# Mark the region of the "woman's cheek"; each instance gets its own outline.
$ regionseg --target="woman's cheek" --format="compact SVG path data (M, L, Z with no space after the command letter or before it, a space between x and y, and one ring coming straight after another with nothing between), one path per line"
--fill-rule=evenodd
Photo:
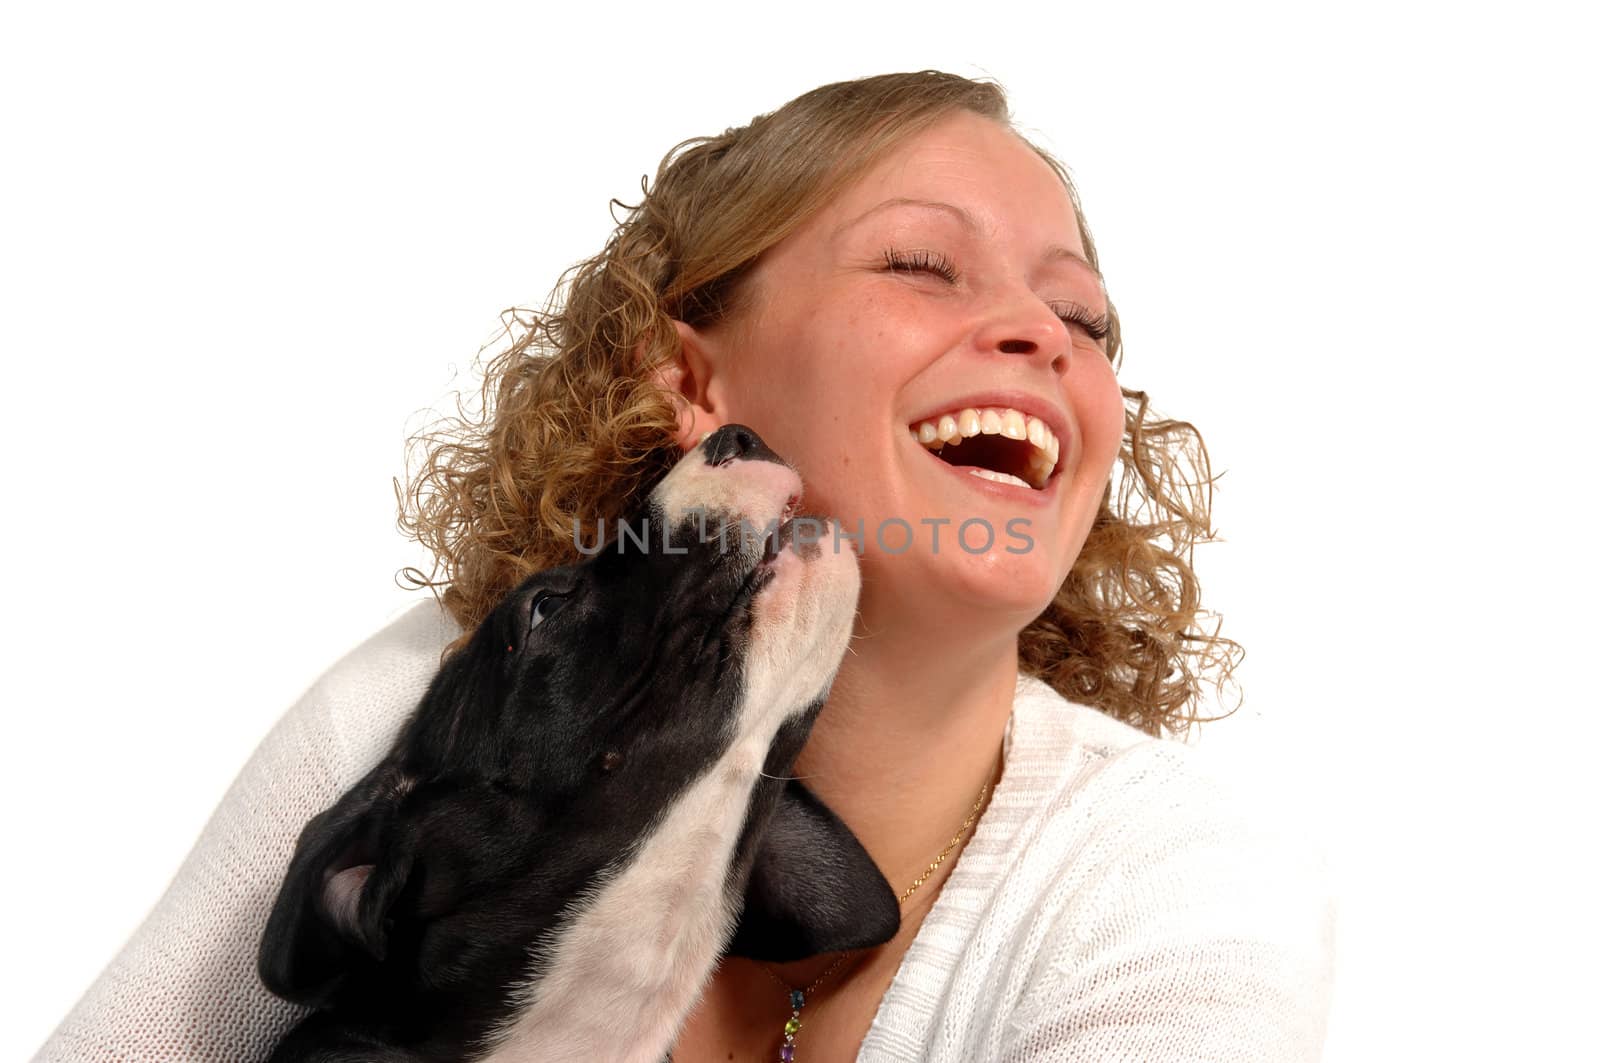
M1089 379L1084 381L1085 393L1080 408L1085 413L1080 423L1085 436L1086 458L1093 459L1097 469L1102 469L1107 477L1119 451L1125 425L1125 413L1120 386L1110 365L1102 360L1098 364L1089 361L1085 366Z

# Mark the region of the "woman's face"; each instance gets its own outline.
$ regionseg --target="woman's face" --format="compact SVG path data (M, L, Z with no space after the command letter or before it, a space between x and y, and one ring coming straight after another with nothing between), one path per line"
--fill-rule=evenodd
M1089 531L1117 454L1124 424L1120 391L1101 342L1082 323L1063 323L1060 313L1100 319L1108 308L1098 277L1087 264L1069 195L1053 171L1023 142L997 123L963 111L904 144L756 263L738 316L701 330L678 324L692 365L703 362L690 393L696 419L686 445L722 423L746 423L798 469L806 485L806 508L864 531L862 623L922 621L931 624L1003 623L1019 630L1044 609L1068 573ZM967 430L938 456L918 435ZM997 468L1043 487L974 476L970 468Z

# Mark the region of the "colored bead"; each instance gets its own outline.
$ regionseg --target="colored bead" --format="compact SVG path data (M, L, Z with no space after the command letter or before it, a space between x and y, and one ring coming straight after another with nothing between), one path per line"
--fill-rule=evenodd
M785 1034L792 1035L802 1027L798 1017L791 1017L785 1025Z
M793 1045L783 1045L780 1050L780 1058L781 1063L792 1063L795 1058Z
M803 1008L805 1001L803 990L792 990L790 996L791 1007L797 1010Z

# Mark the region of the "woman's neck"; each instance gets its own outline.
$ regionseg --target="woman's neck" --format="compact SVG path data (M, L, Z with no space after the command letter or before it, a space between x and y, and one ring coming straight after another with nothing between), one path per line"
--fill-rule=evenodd
M968 817L982 787L993 780L1015 691L1017 664L1015 635L983 644L950 639L948 630L936 644L925 633L907 634L901 628L892 634L863 632L853 640L809 741L795 764L795 774L851 828L899 894L929 866ZM907 908L923 900L914 895Z
M807 744L796 763L794 773L852 829L900 896L951 843L987 785L992 796L1005 728L1015 692L1017 665L1015 638L951 646L950 632L908 634L899 627L880 637L858 622L857 632ZM902 905L902 929L888 945L851 955L820 984L802 1015L802 1041L823 1058L852 1058L884 992L973 831L973 824L937 870ZM680 1041L685 1062L765 1051L777 1043L787 1002L782 986L750 960L726 959ZM787 986L807 986L832 967L837 955L767 967Z

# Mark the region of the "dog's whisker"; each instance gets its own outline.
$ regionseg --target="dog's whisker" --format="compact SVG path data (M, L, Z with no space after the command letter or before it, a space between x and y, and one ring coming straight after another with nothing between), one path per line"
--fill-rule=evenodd
M798 781L803 782L816 776L809 775L773 775L763 772L759 772L759 775L764 778L772 779L776 781Z

